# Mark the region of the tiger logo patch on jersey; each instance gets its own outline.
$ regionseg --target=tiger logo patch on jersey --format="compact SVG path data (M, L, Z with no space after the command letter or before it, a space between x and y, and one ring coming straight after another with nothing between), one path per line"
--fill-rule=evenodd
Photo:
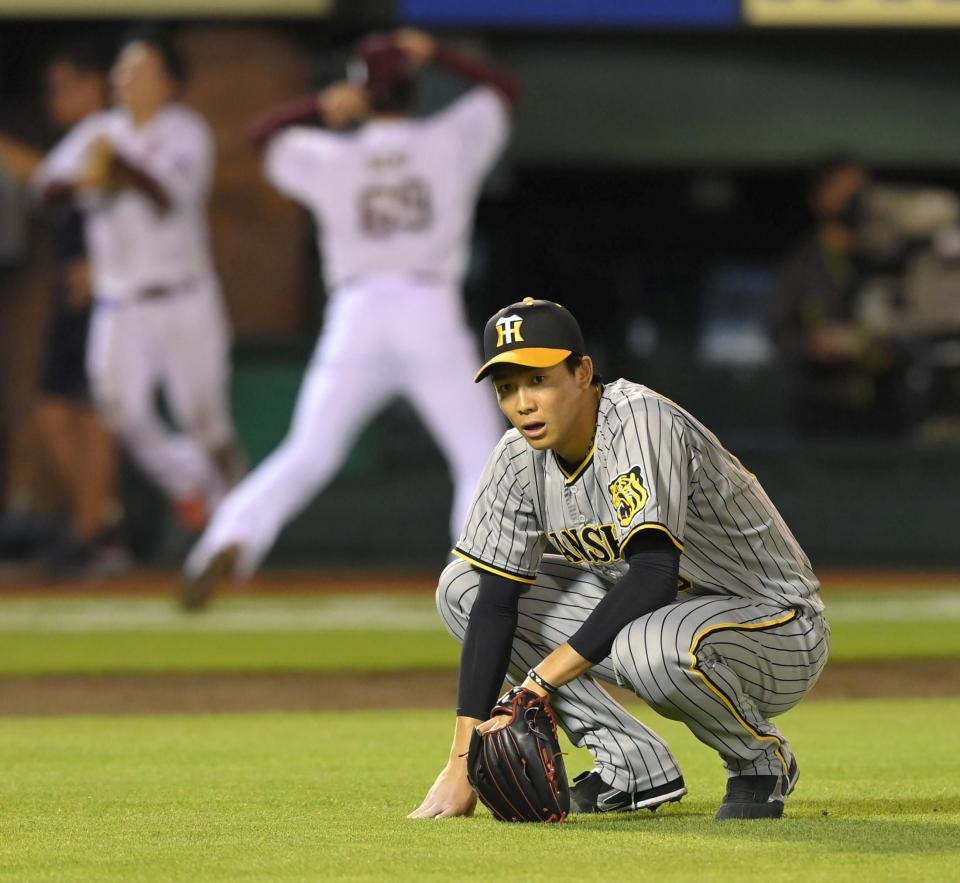
M627 472L618 476L608 485L612 502L621 526L627 528L638 511L643 509L648 500L649 495L642 482L642 475L639 468L634 466Z

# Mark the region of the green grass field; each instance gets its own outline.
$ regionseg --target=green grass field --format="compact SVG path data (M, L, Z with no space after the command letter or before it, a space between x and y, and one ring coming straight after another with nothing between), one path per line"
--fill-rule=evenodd
M781 822L717 824L712 817L725 786L720 760L679 725L638 706L637 714L669 740L684 768L690 795L660 812L577 818L562 826L501 825L481 809L475 819L412 823L403 816L419 802L442 763L449 745L452 711L394 711L0 718L0 759L4 772L0 818L0 881L449 880L673 880L922 881L960 880L960 698L805 702L778 721L793 743L801 766L800 783ZM183 616L168 598L44 597L0 598L0 676L80 673L443 670L456 668L458 647L442 630L429 595L225 597L203 616ZM960 585L957 590L828 594L834 661L960 659ZM588 754L571 749L567 763L570 776L591 765Z
M73 719L0 719L4 777L0 838L0 879L22 881L293 880L680 880L933 881L956 879L960 868L960 700L815 702L782 718L801 763L801 779L784 821L718 824L711 819L724 788L720 763L680 726L642 711L640 715L669 739L685 770L690 796L660 812L577 818L565 826L503 825L481 810L475 819L434 822L403 819L431 783L448 746L450 714L441 712L342 713ZM578 751L567 757L571 775L590 764L586 755Z

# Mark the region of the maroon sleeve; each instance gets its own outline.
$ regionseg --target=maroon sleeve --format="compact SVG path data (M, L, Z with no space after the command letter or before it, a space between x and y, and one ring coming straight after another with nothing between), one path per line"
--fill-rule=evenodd
M473 56L461 53L443 44L438 44L433 60L435 64L448 70L475 84L488 86L496 90L511 109L515 106L519 96L519 85L516 79L505 70Z
M275 107L255 117L246 127L247 136L258 150L262 150L270 139L279 131L292 125L316 121L319 117L317 93L310 93L293 99Z
M159 211L166 212L171 206L172 202L170 196L161 184L152 176L122 156L115 154L112 158L110 171L111 177L123 185L131 187L139 191L148 197Z
M129 187L139 191L148 197L159 211L164 212L171 207L171 199L161 184L148 173L118 154L114 154L110 160L109 181L113 187ZM54 180L44 188L40 197L49 204L72 198L78 189L76 183Z

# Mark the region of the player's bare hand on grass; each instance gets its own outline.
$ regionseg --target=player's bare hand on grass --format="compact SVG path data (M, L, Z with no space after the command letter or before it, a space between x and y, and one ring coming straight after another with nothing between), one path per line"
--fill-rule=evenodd
M331 85L318 94L318 107L319 113L326 126L332 129L343 129L355 121L367 116L369 112L369 104L366 92L358 86L344 82Z
M457 762L448 764L438 776L422 803L406 817L410 819L439 819L473 815L478 798L466 779L466 764Z
M420 30L409 28L404 28L394 33L393 38L394 43L398 46L419 66L423 66L431 62L436 52L436 42L432 36Z

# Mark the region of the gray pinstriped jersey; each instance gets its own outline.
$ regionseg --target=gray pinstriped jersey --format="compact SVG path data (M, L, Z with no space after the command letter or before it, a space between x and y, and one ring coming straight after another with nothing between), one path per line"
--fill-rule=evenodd
M643 386L622 379L605 385L600 403L594 445L584 462L569 474L551 451L535 451L516 429L506 432L489 459L455 553L481 567L523 582L533 582L544 552L557 551L569 561L614 583L628 570L621 551L640 529L662 530L681 551L680 586L701 593L734 595L779 606L823 610L818 581L803 551L757 480L702 424L673 402Z

